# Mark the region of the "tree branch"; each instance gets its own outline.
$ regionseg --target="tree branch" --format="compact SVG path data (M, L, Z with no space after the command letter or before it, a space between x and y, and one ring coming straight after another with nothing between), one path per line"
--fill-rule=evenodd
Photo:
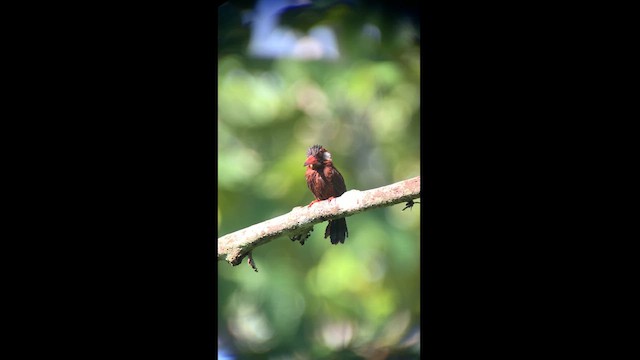
M225 260L234 266L240 264L243 258L255 248L281 236L287 236L293 240L300 240L302 244L315 224L338 218L347 217L371 209L388 206L409 201L420 197L420 176L385 186L365 191L351 190L346 192L341 196L329 201L320 201L311 206L294 207L291 212L237 231L218 238L218 248L217 252L218 260Z

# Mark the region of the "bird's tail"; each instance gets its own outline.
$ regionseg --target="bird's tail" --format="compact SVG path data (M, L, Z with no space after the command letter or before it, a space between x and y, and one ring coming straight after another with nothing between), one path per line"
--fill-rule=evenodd
M345 217L340 219L330 220L326 228L324 238L330 237L331 243L333 244L344 243L346 237L348 237L348 231Z

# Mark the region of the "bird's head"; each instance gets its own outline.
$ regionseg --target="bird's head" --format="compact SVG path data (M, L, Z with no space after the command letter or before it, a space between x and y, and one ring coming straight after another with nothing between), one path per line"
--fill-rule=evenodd
M307 154L307 158L304 165L310 168L317 168L322 166L323 162L327 161L331 161L331 154L324 148L320 145L314 145L308 149Z

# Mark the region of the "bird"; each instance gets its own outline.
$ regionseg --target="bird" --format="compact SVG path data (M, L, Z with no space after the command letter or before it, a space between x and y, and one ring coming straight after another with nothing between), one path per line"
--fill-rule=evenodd
M342 195L346 191L346 187L344 179L338 170L333 164L331 153L321 145L313 145L308 149L306 154L307 158L304 165L307 169L305 174L307 185L316 198L307 206L310 207L315 203L324 200L331 200ZM329 220L326 228L324 238L329 237L332 244L344 243L345 239L348 235L347 223L345 218Z

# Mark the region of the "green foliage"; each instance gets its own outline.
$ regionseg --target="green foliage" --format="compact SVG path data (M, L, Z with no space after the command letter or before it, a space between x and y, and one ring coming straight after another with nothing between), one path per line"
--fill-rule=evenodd
M417 25L404 18L369 9L339 5L323 9L322 19L310 16L316 21L332 24L337 33L341 57L334 61L265 60L250 58L245 53L248 31L229 19L241 19L228 3L219 31L221 39L237 39L219 43L218 82L218 223L220 236L288 212L294 207L308 204L314 198L306 185L303 164L307 147L320 143L329 150L349 189L367 190L419 175L420 75ZM369 211L347 218L349 237L344 244L334 246L323 237L325 224L317 225L304 246L281 237L253 251L259 273L254 272L245 262L235 268L222 261L218 263L219 297L218 317L219 347L241 358L301 358L362 358L377 353L418 354L417 334L420 328L420 258L420 204L402 212L403 204ZM361 24L378 25L382 40L377 42L363 35ZM357 27L350 19L358 18Z

